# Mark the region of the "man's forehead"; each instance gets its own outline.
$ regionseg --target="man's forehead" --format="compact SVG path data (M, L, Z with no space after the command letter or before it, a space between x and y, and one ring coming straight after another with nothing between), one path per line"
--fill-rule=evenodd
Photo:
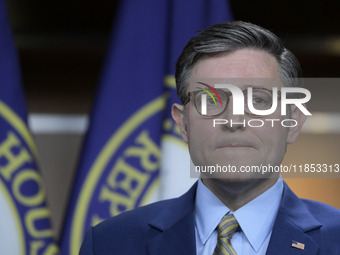
M278 62L274 56L262 50L244 48L229 53L225 53L207 57L200 60L194 65L192 72L192 77L209 77L222 78L226 77L231 78L276 78L280 76Z

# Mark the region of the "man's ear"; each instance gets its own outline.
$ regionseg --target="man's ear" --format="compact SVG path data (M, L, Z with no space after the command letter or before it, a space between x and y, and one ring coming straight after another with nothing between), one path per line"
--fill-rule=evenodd
M291 114L290 118L295 120L297 123L298 124L294 127L290 127L288 132L287 143L289 143L290 144L295 142L301 131L303 125L306 120L307 116L300 111L294 104L291 108ZM306 107L305 104L304 106Z
M184 142L188 143L188 139L186 117L184 111L184 106L176 103L172 105L172 108L171 113L174 120L178 126L180 130Z

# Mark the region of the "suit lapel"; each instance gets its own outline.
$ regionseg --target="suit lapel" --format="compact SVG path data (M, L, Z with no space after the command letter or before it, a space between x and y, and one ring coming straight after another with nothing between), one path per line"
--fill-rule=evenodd
M164 210L154 219L149 224L154 237L147 243L147 250L149 255L169 254L170 255L176 254L181 255L194 254L196 253L195 238L194 217L193 213L194 209L194 199L195 197L197 184L195 184L188 192L179 198L174 200L170 207L164 208Z
M150 241L147 248L150 255L160 255L158 254L167 255L171 255L176 254L181 255L196 254L195 249L195 236L193 218L193 214L187 214L184 218L171 227L165 230Z
M283 195L277 217L274 226L266 254L269 255L288 254L292 255L297 254L313 255L318 254L319 246L314 240L318 240L320 237L320 229L321 225L308 210L305 205L289 188L285 183ZM292 247L293 240L294 241L304 244L304 249Z

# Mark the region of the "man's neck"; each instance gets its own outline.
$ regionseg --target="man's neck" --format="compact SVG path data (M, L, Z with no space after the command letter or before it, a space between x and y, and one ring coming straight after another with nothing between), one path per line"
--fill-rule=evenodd
M271 178L259 178L248 180L243 180L235 181L227 179L206 178L202 178L202 182L232 211L235 211L243 206L255 198L263 193L275 184L278 178L279 177L273 177Z

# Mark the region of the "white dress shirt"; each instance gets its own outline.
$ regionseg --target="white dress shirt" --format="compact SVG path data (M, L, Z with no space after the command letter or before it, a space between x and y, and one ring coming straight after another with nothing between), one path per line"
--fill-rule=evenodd
M276 183L269 189L234 212L231 212L227 206L225 205L199 180L198 183L195 201L195 223L196 251L197 255L211 255L216 247L217 241L217 227L220 221L225 214L232 213L235 217L241 227L241 231L236 232L231 239L231 244L238 255L265 255L269 242L272 230L280 204L283 190L283 181L281 176Z

